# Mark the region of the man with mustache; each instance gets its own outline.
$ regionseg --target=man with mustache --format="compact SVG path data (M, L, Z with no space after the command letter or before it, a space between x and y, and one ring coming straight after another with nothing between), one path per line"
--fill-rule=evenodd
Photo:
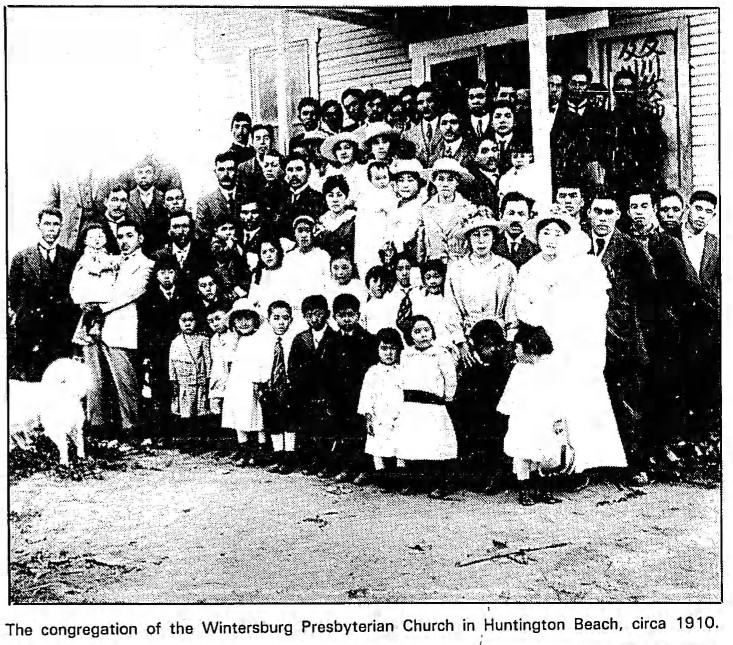
M501 222L503 226L503 231L495 236L492 251L498 255L511 261L518 270L522 266L539 252L539 246L526 236L526 228L531 209L529 199L518 192L510 192L503 198L501 206Z
M200 199L197 206L196 223L196 236L206 242L210 241L217 223L223 219L236 219L240 200L236 186L236 172L237 168L235 156L229 152L216 155L214 167L214 172L217 178L218 188Z

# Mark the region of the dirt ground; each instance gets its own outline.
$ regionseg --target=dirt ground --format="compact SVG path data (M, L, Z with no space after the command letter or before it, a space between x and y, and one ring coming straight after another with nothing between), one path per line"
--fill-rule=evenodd
M375 488L323 482L314 477L271 475L259 469L237 468L210 455L192 456L175 451L159 451L152 456L129 457L128 471L106 472L102 480L67 481L45 471L11 484L11 573L13 602L175 602L198 603L246 602L515 601L718 601L720 597L720 490L684 485L649 485L643 495L631 496L605 483L565 496L563 504L521 507L510 492L491 497L462 491L443 501L385 493ZM520 554L517 550L562 545ZM456 566L493 555L493 560Z

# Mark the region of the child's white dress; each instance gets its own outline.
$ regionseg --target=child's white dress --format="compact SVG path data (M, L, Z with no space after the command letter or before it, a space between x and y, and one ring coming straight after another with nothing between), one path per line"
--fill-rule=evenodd
M210 339L211 367L209 386L210 410L216 414L221 413L223 399L230 370L238 340L238 335L230 330L222 333L215 333Z
M393 437L398 418L403 405L402 375L400 365L387 365L380 363L369 368L365 376L362 386L357 413L364 415L371 414L373 434L367 436L365 448L365 453L379 457L395 457L395 451Z
M457 442L454 427L447 411L445 403L429 403L413 401L405 401L398 419L394 435L395 457L408 460L448 460L457 458ZM440 347L434 346L424 351L420 351L413 348L406 349L403 354L401 366L403 389L407 400L411 391L416 391L425 396L431 396L446 402L452 400L455 394L457 382L455 364L448 351Z
M553 427L554 422L562 418L562 400L560 389L562 385L558 380L550 359L546 356L538 359L535 364L517 363L513 368L496 411L509 417L508 430L504 442L504 450L507 455L514 458L516 473L518 460L540 462L556 454L558 443Z
M261 404L256 393L256 384L264 382L270 377L271 361L268 363L261 348L262 332L258 331L251 335L239 337L225 388L222 409L222 427L236 430L239 442L245 442L247 433L263 431L263 420Z

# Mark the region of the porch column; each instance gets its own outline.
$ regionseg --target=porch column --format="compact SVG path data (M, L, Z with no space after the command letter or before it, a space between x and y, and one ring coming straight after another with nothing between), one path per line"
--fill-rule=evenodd
M290 134L289 125L287 86L287 57L286 52L288 25L288 17L287 10L281 8L274 23L274 29L276 56L275 64L276 72L275 78L277 102L278 134L278 150L286 154Z
M528 27L532 136L534 159L536 165L541 175L542 184L538 192L545 207L549 207L552 201L550 131L548 82L547 57L547 34L546 13L544 9L528 9Z

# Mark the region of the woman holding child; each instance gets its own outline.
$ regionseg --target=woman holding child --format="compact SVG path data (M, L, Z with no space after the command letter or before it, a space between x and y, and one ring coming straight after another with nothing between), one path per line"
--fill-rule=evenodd
M520 354L538 355L539 360L525 361L533 366L531 370L514 370L499 408L510 416L510 429L505 444L506 453L515 458L515 472L521 477L538 468L537 452L532 452L532 441L523 441L524 431L512 427L512 413L539 396L546 398L537 386L537 378L521 378L522 371L543 377L539 380L546 384L555 383L555 394L549 407L556 418L546 419L546 432L566 430L568 441L575 453L575 473L596 467L626 467L626 461L604 379L606 320L609 284L604 270L597 257L589 255L590 241L567 217L553 214L539 217L535 223L535 235L541 252L522 267L517 278L516 307L519 320L534 328L543 328L550 340L541 351L531 351L527 348L536 344L533 337L524 343ZM538 428L525 428L527 436L537 436Z

